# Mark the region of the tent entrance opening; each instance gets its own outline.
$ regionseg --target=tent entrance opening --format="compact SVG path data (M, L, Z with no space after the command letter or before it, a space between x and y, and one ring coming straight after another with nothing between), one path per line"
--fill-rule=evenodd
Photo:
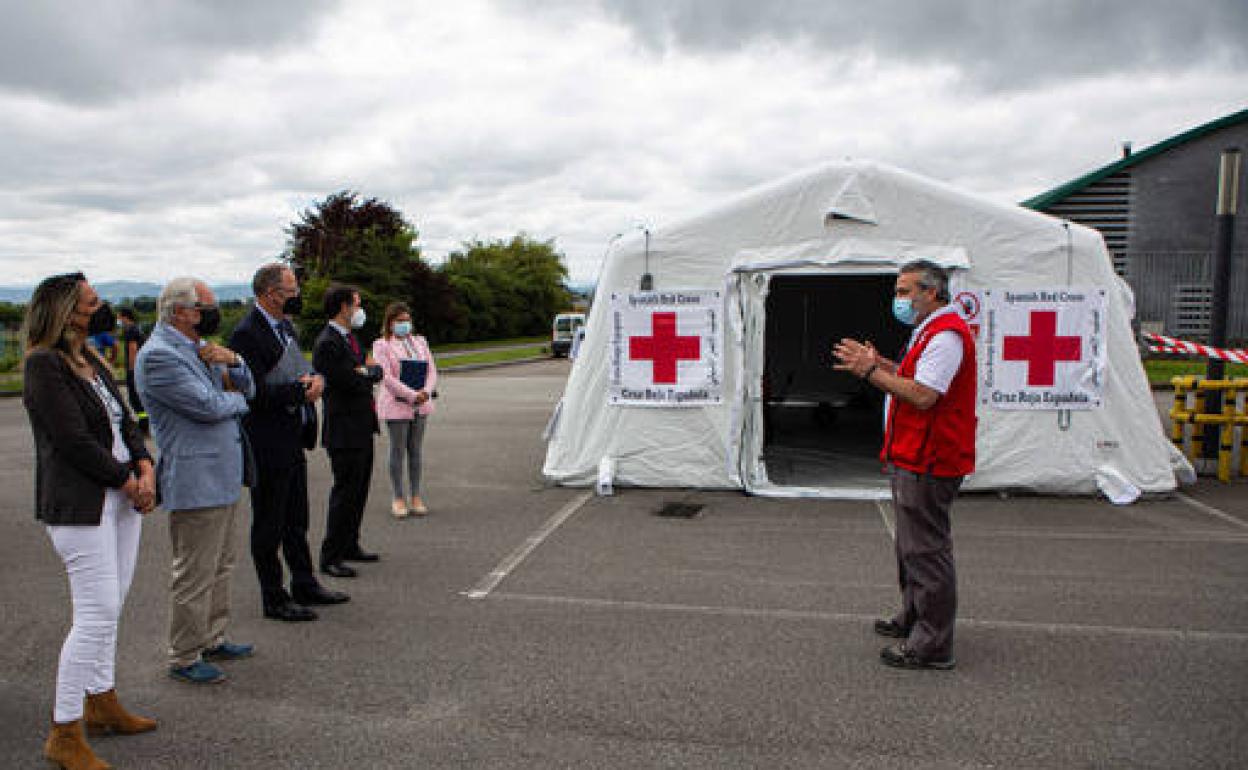
M763 458L770 481L781 486L822 487L878 487L888 484L877 459L883 432L883 393L853 375L833 369L832 344L844 337L872 342L883 355L895 359L905 342L909 331L890 317L889 308L895 280L895 274L856 274L848 275L776 275L771 278L766 302Z

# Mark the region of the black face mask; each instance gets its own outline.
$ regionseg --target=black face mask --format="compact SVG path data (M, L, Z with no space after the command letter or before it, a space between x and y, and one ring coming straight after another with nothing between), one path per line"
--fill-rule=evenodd
M109 303L103 302L91 315L88 322L87 331L88 335L94 335L109 331L115 327L116 319L113 309Z
M211 336L219 329L221 321L221 314L219 308L200 308L200 320L194 326L196 333L203 337Z
M292 316L298 316L301 312L303 308L303 302L301 294L290 297L284 301L282 311L285 315Z

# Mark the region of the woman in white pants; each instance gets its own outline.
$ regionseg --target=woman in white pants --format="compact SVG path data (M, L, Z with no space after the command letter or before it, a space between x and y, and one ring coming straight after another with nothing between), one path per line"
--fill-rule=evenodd
M131 714L116 699L114 672L118 620L134 572L141 527L141 515L153 509L155 498L155 475L141 435L124 403L107 365L85 344L89 335L114 324L111 311L79 272L49 277L36 288L25 317L24 403L36 445L36 518L45 524L53 546L66 565L73 605L73 622L60 654L51 732L45 745L45 756L65 768L107 768L86 743L82 728L132 734L155 729L156 721Z

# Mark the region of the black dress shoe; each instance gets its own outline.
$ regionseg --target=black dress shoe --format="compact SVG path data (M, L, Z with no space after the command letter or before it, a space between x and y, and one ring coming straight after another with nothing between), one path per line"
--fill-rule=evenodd
M357 576L357 570L340 562L335 562L322 565L321 572L327 575L339 578L351 578Z
M367 562L377 562L380 558L379 554L360 549L352 553L350 553L344 557L344 561Z
M292 590L295 601L305 605L330 605L343 603L349 601L349 595L341 592L329 590L318 585L310 588L296 588Z
M911 669L952 670L955 666L955 660L951 657L943 660L920 658L914 651L909 649L903 644L899 643L885 648L881 652L881 661L886 665L898 668Z
M312 621L317 619L317 614L310 609L290 601L285 601L278 603L264 604L263 613L265 618L289 622Z
M881 619L874 621L874 630L876 634L885 637L902 639L906 639L909 635L908 631L895 621L890 619L886 620Z

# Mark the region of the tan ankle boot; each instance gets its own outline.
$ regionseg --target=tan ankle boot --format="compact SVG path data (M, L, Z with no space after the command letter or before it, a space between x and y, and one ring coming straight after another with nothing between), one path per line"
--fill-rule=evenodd
M98 694L87 694L85 703L84 718L88 730L92 732L106 731L126 735L135 734L154 730L158 723L153 719L137 716L130 713L120 704L114 689Z
M67 723L52 723L52 727L44 749L45 757L66 770L111 770L112 766L96 756L87 743L82 728L82 719Z

